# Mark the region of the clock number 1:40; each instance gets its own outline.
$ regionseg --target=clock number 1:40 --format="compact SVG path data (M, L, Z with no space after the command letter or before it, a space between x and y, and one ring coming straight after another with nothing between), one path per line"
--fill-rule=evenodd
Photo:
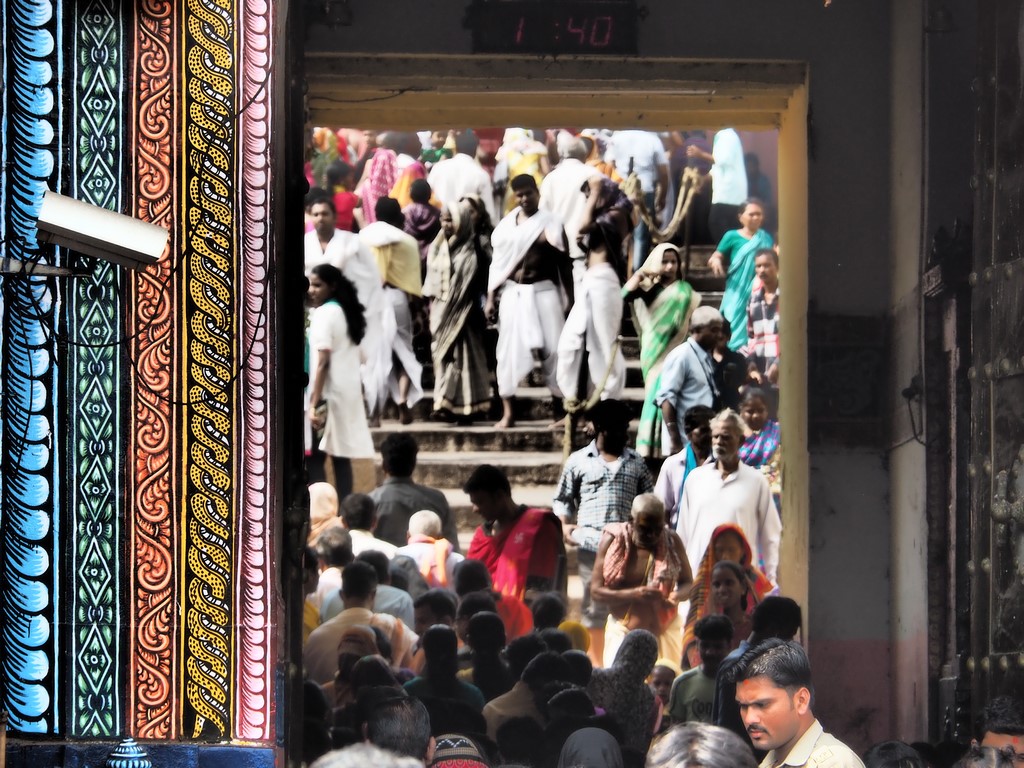
M578 25L573 17L569 18L566 25L566 31L576 37L576 45L583 46L589 44L590 47L599 48L606 47L611 41L613 22L611 16L599 16L592 19L586 18ZM520 30L523 25L520 21Z

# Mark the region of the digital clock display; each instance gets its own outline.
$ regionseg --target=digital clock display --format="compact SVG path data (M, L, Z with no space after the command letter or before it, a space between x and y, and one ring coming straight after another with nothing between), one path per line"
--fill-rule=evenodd
M467 25L472 31L474 53L577 54L637 54L638 10L634 0L476 0L467 12Z

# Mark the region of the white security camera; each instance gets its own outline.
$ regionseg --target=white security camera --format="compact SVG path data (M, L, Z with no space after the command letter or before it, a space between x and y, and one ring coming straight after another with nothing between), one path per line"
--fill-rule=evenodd
M108 261L132 269L140 269L157 262L168 242L169 234L165 228L46 190L41 205L37 223L39 241L65 247L78 253Z

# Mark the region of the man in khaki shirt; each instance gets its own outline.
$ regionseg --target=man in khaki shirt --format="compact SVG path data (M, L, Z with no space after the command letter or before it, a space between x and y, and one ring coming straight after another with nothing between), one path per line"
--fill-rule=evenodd
M779 768L784 765L793 768L865 768L855 752L825 731L811 711L813 692L809 662L803 647L792 641L769 639L751 648L743 654L733 671L737 685L736 698L743 722L755 748L769 751L759 768Z

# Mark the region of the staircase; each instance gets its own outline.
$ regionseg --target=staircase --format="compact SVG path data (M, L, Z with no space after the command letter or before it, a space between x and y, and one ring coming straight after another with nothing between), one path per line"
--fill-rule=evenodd
M562 429L550 428L554 415L549 391L532 377L517 392L515 404L516 427L497 431L492 426L500 417L500 401L494 396L490 418L468 427L427 421L432 402L430 388L434 375L429 365L424 368L424 398L413 407L414 422L407 426L399 425L394 407L390 403L381 427L372 430L375 449L391 432L403 430L414 435L419 445L419 457L414 479L418 482L442 490L459 522L460 536L464 549L480 521L472 512L468 497L461 491L461 486L475 467L488 462L504 470L512 486L513 498L517 503L550 508L562 466ZM627 383L621 399L630 404L637 417L642 406L644 390L639 360L639 345L629 311L624 313L622 350L627 360ZM702 295L704 304L719 307L724 280L712 276L706 262L714 248L704 246L692 248L689 281ZM355 470L356 490L368 490L380 482L383 476L378 458L373 468L366 462ZM577 432L573 448L585 446L586 438Z

